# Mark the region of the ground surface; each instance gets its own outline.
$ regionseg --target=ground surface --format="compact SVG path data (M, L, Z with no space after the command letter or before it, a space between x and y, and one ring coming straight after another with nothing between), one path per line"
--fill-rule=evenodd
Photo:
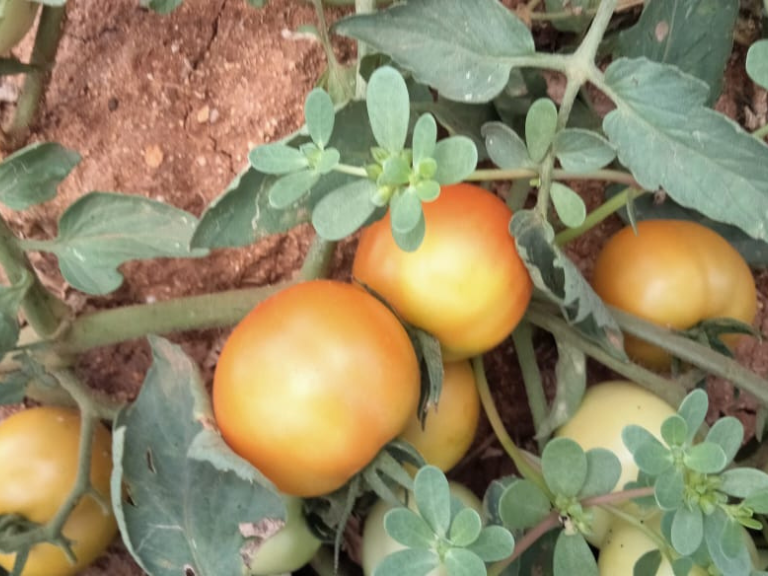
M83 161L65 182L57 199L22 213L8 215L15 230L29 238L55 235L57 218L68 205L85 192L114 190L162 200L199 215L246 163L247 152L254 145L280 138L302 124L302 103L325 60L317 43L293 32L300 26L315 21L310 6L301 0L271 0L265 10L249 9L243 0L186 0L180 9L166 17L139 8L137 0L72 1L65 35L42 115L29 141L52 140L82 153ZM274 282L291 276L300 264L313 232L303 227L287 235L273 237L245 250L219 250L203 260L133 263L124 267L126 282L119 291L107 297L87 298L64 285L52 258L34 258L46 284L67 299L77 312ZM90 384L126 400L135 396L150 362L148 346L142 340L86 353L77 369ZM505 344L488 357L489 374L507 426L514 438L528 443L533 430L511 345ZM766 97L743 79L743 51L736 50L728 71L727 92L718 107L751 128L765 121ZM456 469L456 475L480 492L491 478L512 470L484 423L471 457ZM174 337L210 376L226 331L216 330ZM570 254L588 276L596 252L607 237L621 226L619 219L611 219L572 245ZM745 394L736 399L727 383L711 382L714 411L738 415L750 428L753 424L754 405ZM130 576L142 574L118 543L109 554L85 573L89 576ZM768 375L768 346L751 342L738 349L739 359L762 375ZM768 272L756 274L760 295L759 329L768 332ZM550 341L538 342L542 369L551 388L556 354ZM342 244L336 256L335 275L347 274L355 241ZM580 185L591 209L599 203L602 190L596 185ZM591 381L603 380L611 374L592 365ZM349 57L350 46L339 42L339 57ZM20 50L29 50L29 41Z

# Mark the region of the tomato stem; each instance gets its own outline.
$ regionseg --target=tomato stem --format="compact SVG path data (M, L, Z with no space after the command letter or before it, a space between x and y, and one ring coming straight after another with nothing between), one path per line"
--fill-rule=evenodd
M609 199L593 211L589 213L582 225L574 228L565 229L556 235L555 240L558 245L562 246L579 237L603 221L618 210L624 207L631 200L632 200L645 192L634 187L629 187Z
M316 234L306 256L299 274L299 280L306 281L326 277L329 273L335 248L337 243L325 240Z
M553 169L553 178L556 180L601 180L626 184L626 185L640 187L631 175L625 171L607 169L594 171L587 173L579 173L571 172L561 169ZM513 169L509 170L497 169L481 169L475 171L464 180L469 181L484 181L505 180L532 179L538 177L538 171L530 169Z
M537 12L530 15L531 21L548 21L552 22L571 19L581 14L593 16L598 10L595 8L588 8L577 13L575 9L573 9L556 12ZM625 11L638 6L642 6L646 0L624 0L619 2L616 11ZM540 1L530 2L536 6Z
M544 481L541 471L534 466L523 451L519 449L507 432L493 400L485 373L482 356L476 356L471 359L476 383L483 408L494 432L502 446L517 468L521 476L535 483L547 496L554 497Z
M521 370L535 430L538 434L547 413L547 400L545 395L541 373L538 366L532 338L532 330L529 322L521 321L513 332L512 336L517 357ZM543 449L547 439L538 437L539 450Z

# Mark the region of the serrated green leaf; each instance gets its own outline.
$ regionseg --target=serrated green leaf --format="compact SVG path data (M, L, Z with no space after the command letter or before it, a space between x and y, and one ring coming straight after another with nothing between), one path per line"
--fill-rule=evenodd
M598 576L598 568L594 557L584 537L579 533L572 535L568 535L565 531L561 531L559 535L555 546L553 563L554 569L554 576Z
M437 140L437 125L434 118L431 114L422 114L417 121L414 127L412 139L413 165L417 166L423 159L432 158Z
M573 15L569 18L557 18L552 22L556 29L565 32L575 32L579 33L585 31L588 27L592 18L588 10L595 8L599 5L599 0L546 0L545 4L547 12L552 13L566 13L570 11Z
M751 45L747 54L746 63L746 70L751 79L763 88L768 89L768 40L760 40Z
M425 466L420 469L416 475L414 482L414 493L416 500L416 505L420 515L427 523L436 535L443 537L447 534L450 524L451 501L448 481L442 471L434 466Z
M181 5L183 0L140 0L140 5L150 9L160 14L165 15L174 11L177 7Z
M351 234L363 225L375 211L376 207L370 200L377 187L369 180L361 179L349 183L328 194L316 205L312 215L312 223L316 230L324 239L333 241L341 239Z
M319 88L315 88L308 95L305 102L305 120L309 134L315 144L322 148L326 147L332 136L335 119L335 113L333 103L328 93Z
M719 489L729 495L739 498L746 498L753 494L764 490L768 490L768 474L760 470L753 468L732 468L719 475L722 483Z
M400 73L392 67L386 66L376 70L369 81L366 98L368 115L372 131L377 143L383 148L391 153L397 153L402 150L405 144L410 114L410 101L407 87L405 81Z
M684 399L678 409L678 414L686 421L688 432L687 441L691 443L699 429L704 422L708 410L709 400L706 392L700 389L696 389L688 394Z
M390 206L391 214L391 225L394 231L406 234L415 228L423 217L423 213L419 197L408 189L393 196Z
M505 489L499 501L499 516L505 527L511 530L522 530L531 528L543 520L551 512L551 503L547 497L535 483L523 479L515 482Z
M622 466L617 456L609 450L600 448L593 448L586 452L588 467L587 477L578 497L582 499L609 493L615 488L622 472Z
M411 175L411 167L402 156L392 156L385 160L382 167L382 172L377 181L378 186L399 186L408 183Z
M19 335L19 326L18 317L19 309L30 286L32 285L33 279L32 275L22 269L19 275L19 280L10 286L0 286L0 358L15 347L17 343Z
M612 162L616 155L614 148L605 138L593 131L575 128L567 128L557 133L555 141L555 154L560 163L565 170L578 173L588 173L603 168Z
M655 440L652 442L646 442L639 446L633 454L637 466L644 472L652 476L656 476L668 470L674 463L673 456L667 447Z
M477 165L478 157L477 150L473 141L465 136L453 136L436 143L433 159L437 162L437 168L433 179L442 185L447 185L461 182L474 171Z
M339 164L340 158L340 152L334 148L325 148L320 154L315 166L315 170L322 175L329 173Z
M688 556L694 553L699 547L703 539L703 515L701 509L698 507L691 509L682 506L675 511L671 531L671 542L677 552L684 556Z
M572 228L577 227L584 223L586 216L586 206L581 196L569 187L559 182L551 182L551 199L557 213L562 223L566 226Z
M490 158L499 168L508 170L519 169L535 169L537 164L531 160L525 142L512 128L500 122L489 122L482 127L482 134L485 139L485 145Z
M646 57L654 61L673 65L685 72L703 80L711 87L707 102L712 104L720 94L725 68L732 49L734 28L739 8L739 0L648 0L637 24L619 35L617 51L620 55L632 58Z
M768 148L726 117L703 106L710 89L706 84L671 67L642 59L620 59L613 62L606 71L605 82L617 107L604 118L603 129L617 149L619 160L632 171L633 176L644 189L653 190L662 187L678 204L695 208L706 216L737 226L753 238L768 240L768 224L761 215L768 212Z
M744 428L740 421L734 417L728 416L718 420L710 429L706 437L706 441L720 446L726 455L727 463L730 463L735 457L742 444L744 433Z
M485 562L495 562L500 561L508 557L513 553L515 544L512 534L507 530L500 526L488 526L483 528L475 541L466 547Z
M657 503L662 510L674 510L682 506L685 486L682 471L673 467L668 469L657 478L654 485L654 494Z
M419 82L435 87L444 97L463 102L487 102L504 89L512 69L517 63L516 57L532 54L535 48L530 31L513 13L495 0L475 0L471 3L461 0L423 0L396 5L374 14L353 16L341 20L333 27L336 32L363 41L377 50L391 56L398 64L411 71Z
M706 474L715 474L721 472L727 464L727 457L722 447L713 443L706 442L692 446L685 454L684 459L685 465L694 470Z
M6 157L0 164L0 202L14 210L23 210L31 206L45 202L55 197L58 185L82 159L78 153L51 142L44 142L30 145Z
M661 552L657 549L653 549L645 553L637 560L633 569L633 576L656 576L662 561L662 557Z
M432 550L416 549L408 549L398 551L385 557L374 570L372 576L426 576L440 566L440 559L436 552Z
M584 450L574 441L568 438L557 438L548 442L542 453L541 462L542 470L546 484L555 495L576 496L580 491L587 477L588 463Z
M688 428L685 419L681 416L676 414L668 418L662 423L661 434L664 441L669 447L680 446L686 443L688 436Z
M272 207L279 209L286 208L297 201L308 192L313 185L316 184L320 176L316 172L309 170L304 170L287 174L277 179L272 186L269 192L269 200Z
M554 139L557 131L558 111L553 101L547 98L541 98L534 102L528 112L525 123L525 130L526 142L529 155L532 160L537 163L542 161Z
M446 553L444 557L444 562L449 576L476 576L485 572L486 568L484 562L475 554L471 551L465 548L450 548Z
M59 232L56 238L45 243L45 250L52 252L58 257L60 269L66 280L76 289L91 294L106 294L116 289L122 284L123 276L116 268L126 261L162 257L200 257L207 253L203 250L190 251L189 246L197 221L192 215L169 205L142 197L115 193L93 192L82 197L68 207L59 221Z
M558 358L555 368L556 386L555 396L550 405L549 413L540 424L536 434L537 439L550 437L551 433L570 419L575 413L581 404L586 388L586 356L582 350L564 340L556 339ZM523 329L528 323L519 323L517 330Z
M384 523L386 532L396 541L410 548L417 548L430 549L436 541L435 536L428 524L417 514L405 507L391 509L384 517Z
M400 249L407 252L411 252L417 250L424 238L426 229L425 220L422 210L422 215L416 226L411 230L407 232L402 232L392 229L393 237L396 243Z
M248 156L251 166L255 169L266 174L280 175L287 174L305 169L309 166L309 161L303 153L299 150L290 146L280 143L262 145L255 148L250 151Z
M187 451L195 438L213 418L209 396L194 364L178 347L160 338L151 337L153 363L136 401L119 413L114 425L114 466L111 482L112 502L124 542L145 572L160 576L177 576L191 570L197 575L245 573L246 567L258 547L241 532L241 528L266 531L279 527L285 518L285 508L281 497L272 489L263 487L256 475L247 481L233 472L216 469L211 463L188 458ZM221 448L227 451L228 458L240 460L229 448ZM122 497L126 491L131 497L130 503Z
M468 546L477 540L482 529L482 521L479 514L473 509L469 508L464 508L457 513L452 522L449 533L449 539L453 545L463 547Z

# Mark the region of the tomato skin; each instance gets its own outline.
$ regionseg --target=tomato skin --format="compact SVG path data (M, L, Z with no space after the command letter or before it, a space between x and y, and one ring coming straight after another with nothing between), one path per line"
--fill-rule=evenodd
M510 334L526 310L532 291L531 279L516 250L514 238L507 232L512 213L501 199L479 187L467 183L443 187L436 201L423 204L426 232L422 245L414 252L401 251L392 237L389 214L363 230L353 265L353 276L384 297L408 322L433 334L443 345L444 359L449 361L463 359L482 353L494 347Z
M230 447L266 475L283 494L306 497L324 495L341 487L374 458L384 445L400 434L419 403L420 379L418 362L407 332L388 308L371 295L349 284L324 279L291 286L259 304L234 330L223 348L214 376L213 393L214 413L223 437Z
M669 417L675 414L676 410L654 394L634 383L626 381L608 381L589 387L586 392L581 405L571 419L555 432L555 436L569 438L575 441L586 451L593 448L604 448L612 451L618 458L622 467L622 473L613 492L621 491L626 483L636 479L639 471L632 455L624 444L621 436L623 428L631 424L642 426L661 440L661 424ZM602 546L613 519L609 513L599 508L590 508L593 515L592 534L586 538L598 548ZM633 512L637 511L637 507L630 503Z
M18 412L0 423L0 460L3 464L3 471L0 475L0 514L18 513L35 522L44 523L51 519L68 496L76 480L80 429L80 414L73 410L55 407L39 407ZM74 576L103 553L117 533L117 524L111 509L107 515L93 498L86 496L78 504L64 525L63 534L74 542L73 549L78 561L75 565L71 564L60 548L50 544L39 544L33 548L21 576ZM102 424L97 423L92 447L91 482L106 502L110 502L110 477L112 468L110 432ZM15 559L15 554L0 554L0 566L11 572Z
M31 28L33 24L39 7L38 3L27 0L5 0L5 3L0 2L0 6L3 10L0 20L0 54L6 53L20 42Z
M649 220L638 223L636 236L631 227L626 227L609 239L597 258L592 283L597 294L607 303L654 323L677 330L685 330L706 319L729 317L750 324L756 315L757 301L754 279L748 265L737 251L724 239L708 228L695 222L667 220ZM670 368L671 356L659 347L629 336L625 340L625 349L631 358L653 369L664 370ZM725 341L734 346L737 338L729 337Z
M469 449L474 439L478 426L480 414L480 398L476 387L473 370L468 360L444 364L443 388L438 404L429 408L423 429L417 413L413 414L405 430L400 437L413 445L425 459L427 463L436 466L444 471L448 471L459 462Z

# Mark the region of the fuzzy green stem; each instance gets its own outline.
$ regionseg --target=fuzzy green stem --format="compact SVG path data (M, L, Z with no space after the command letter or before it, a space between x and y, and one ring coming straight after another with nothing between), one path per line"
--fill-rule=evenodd
M521 370L535 430L539 432L547 414L547 400L545 394L540 370L536 361L536 356L533 344L532 331L529 322L523 321L517 327L512 334L513 341L517 357ZM539 449L542 450L546 442L546 438L538 438Z
M66 10L64 6L53 6L43 5L30 63L40 68L29 73L26 77L14 117L7 131L14 141L18 141L28 130L34 119L51 76L51 72L62 35L66 16Z
M300 281L307 281L328 276L335 248L338 243L325 240L318 235L316 235L305 258L301 269L298 276Z
M598 170L587 173L577 173L555 168L552 173L555 180L601 180L620 183L630 186L639 187L638 183L634 179L631 174L617 170ZM505 180L530 179L538 177L538 172L530 169L515 169L511 170L495 169L481 169L475 171L464 180L469 181L486 181Z
M341 173L349 175L356 176L363 178L368 178L368 174L365 168L344 164L339 164L334 167L334 171Z
M624 207L630 200L635 198L643 193L643 191L629 187L612 197L596 209L589 213L582 225L577 227L564 230L556 235L555 240L558 245L562 246L579 237L603 221L618 210Z
M477 387L483 408L494 432L502 446L517 468L521 476L533 482L546 494L552 496L551 492L544 481L541 471L533 466L523 451L519 449L507 432L493 400L486 376L482 356L472 357L472 365Z

